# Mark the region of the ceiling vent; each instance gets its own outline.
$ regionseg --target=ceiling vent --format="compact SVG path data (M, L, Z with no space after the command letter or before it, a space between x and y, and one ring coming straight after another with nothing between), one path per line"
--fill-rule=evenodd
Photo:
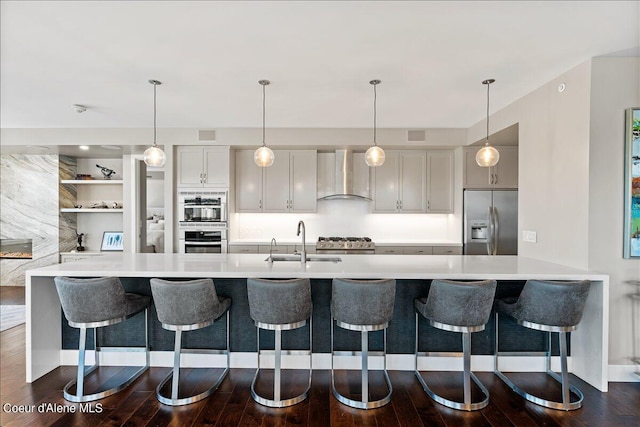
M216 139L216 131L214 130L199 130L198 133L198 141L201 142L214 142Z
M425 142L426 140L426 134L425 130L408 130L407 133L407 140L410 142Z

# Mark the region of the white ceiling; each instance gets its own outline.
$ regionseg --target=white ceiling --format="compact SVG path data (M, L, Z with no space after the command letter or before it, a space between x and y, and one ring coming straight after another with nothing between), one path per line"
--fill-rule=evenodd
M639 54L640 2L586 1L405 2L287 1L281 2L163 1L1 1L0 127L7 128L108 128L151 127L153 123L153 87L146 81L156 78L164 83L157 88L158 127L194 128L261 127L261 78L273 81L267 88L267 127L299 127L366 128L372 126L373 87L367 82L375 78L383 80L378 87L378 127L404 128L468 127L483 119L486 109L486 87L480 82L488 77L497 79L491 87L491 111L496 111L591 57L615 54ZM81 115L73 111L71 104L84 104L90 109Z

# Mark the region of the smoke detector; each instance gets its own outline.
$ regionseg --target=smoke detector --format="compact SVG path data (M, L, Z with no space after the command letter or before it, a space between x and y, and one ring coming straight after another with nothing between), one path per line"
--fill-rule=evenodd
M78 114L85 112L87 109L87 107L83 105L77 104L73 104L72 107L76 113L80 113Z

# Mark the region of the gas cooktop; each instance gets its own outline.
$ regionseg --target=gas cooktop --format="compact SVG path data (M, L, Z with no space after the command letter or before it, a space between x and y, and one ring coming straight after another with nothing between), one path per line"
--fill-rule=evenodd
M365 237L319 237L316 245L316 249L325 250L375 250L375 245L371 238Z

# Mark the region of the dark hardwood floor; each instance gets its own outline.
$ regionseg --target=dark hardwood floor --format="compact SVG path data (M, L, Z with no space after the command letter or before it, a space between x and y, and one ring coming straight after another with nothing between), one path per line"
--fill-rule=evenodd
M611 383L609 393L601 393L572 375L572 380L586 395L583 409L570 412L548 410L529 403L517 396L491 373L481 372L477 375L490 391L491 399L489 406L483 410L469 413L448 409L434 402L425 394L412 372L390 371L394 389L391 403L379 409L365 411L352 409L341 404L331 395L330 371L314 371L310 397L296 406L284 409L270 409L257 404L250 397L250 386L254 371L250 369L232 369L215 394L196 404L172 408L160 404L155 398L155 387L168 372L170 368L152 368L126 390L82 408L63 399L61 389L76 373L75 367L60 367L32 384L25 383L25 326L21 325L0 333L0 404L0 426L16 426L218 426L481 426L640 426L640 383ZM461 394L454 382L461 379L460 373L425 373L428 382L439 392L454 397ZM218 370L185 370L182 375L185 382L185 392L202 390ZM358 373L341 371L336 373L336 386L344 393L357 393ZM549 388L560 391L541 374L511 374L532 389ZM305 380L306 371L286 371L287 377L283 378L284 388L293 394ZM121 368L106 367L101 369L96 381L88 382L87 388L124 373ZM372 399L384 395L380 372L372 372ZM7 412L7 405L35 405L35 412L23 413ZM48 405L46 412L37 412L40 404ZM265 381L270 371L265 371ZM68 413L74 407L76 413Z
M125 391L82 407L65 401L61 389L75 374L75 367L61 367L32 384L25 383L25 326L21 325L0 333L0 404L0 425L9 426L273 426L519 426L640 426L640 383L611 383L609 393L601 393L575 377L571 379L586 395L583 409L570 412L548 410L529 403L516 395L492 374L483 372L476 374L490 391L491 401L488 407L480 411L469 413L452 410L435 403L424 393L412 372L391 371L390 376L394 387L392 402L383 408L367 411L356 410L340 404L331 394L329 371L314 371L310 397L299 405L284 409L270 409L257 404L250 397L250 386L254 370L233 368L216 393L207 399L192 405L172 408L160 404L155 397L155 387L168 372L169 368L152 368ZM431 372L423 375L436 391L450 398L461 399L460 373ZM509 374L532 391L558 399L559 388L543 374ZM204 389L218 370L183 370L183 382L182 391L194 393ZM359 374L353 371L338 371L335 376L338 389L357 398ZM290 394L299 394L306 381L306 371L285 371L282 384ZM24 287L0 287L0 304L24 304ZM104 367L86 386L93 387L126 373L122 368ZM371 372L371 399L384 396L385 390L380 372ZM271 392L259 381L258 392L267 396ZM269 381L271 372L265 370L260 380ZM26 412L18 412L20 404Z

